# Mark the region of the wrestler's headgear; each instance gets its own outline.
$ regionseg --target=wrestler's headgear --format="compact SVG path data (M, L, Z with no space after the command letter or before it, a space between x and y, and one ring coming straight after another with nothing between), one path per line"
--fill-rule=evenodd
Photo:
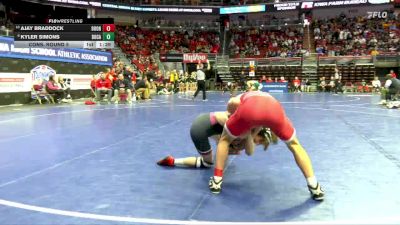
M259 132L258 135L262 136L265 140L263 144L264 145L264 149L265 151L268 147L270 143L276 144L278 143L278 139L276 135L269 129L271 128L267 128L263 127Z

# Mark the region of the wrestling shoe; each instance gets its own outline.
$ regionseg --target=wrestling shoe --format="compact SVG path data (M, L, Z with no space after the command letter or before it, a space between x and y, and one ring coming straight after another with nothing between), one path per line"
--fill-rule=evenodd
M308 188L310 192L312 199L316 201L320 201L324 200L324 194L325 196L324 192L321 187L319 183L316 184L318 185L314 188L312 188L312 187L308 185Z
M174 163L175 160L173 156L168 156L163 159L157 162L158 165L162 166L166 166L173 167L175 166Z
M209 187L210 191L214 194L219 194L221 191L221 187L223 180L222 182L222 177L218 177L215 176L211 177L210 176Z

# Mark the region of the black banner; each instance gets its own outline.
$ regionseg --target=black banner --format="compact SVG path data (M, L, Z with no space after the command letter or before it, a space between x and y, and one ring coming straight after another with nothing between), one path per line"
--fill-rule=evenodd
M65 5L91 8L95 7L99 8L115 10L120 10L136 12L153 13L163 13L186 14L201 14L205 15L220 14L220 9L224 8L224 11L229 12L231 8L236 8L235 12L246 14L247 13L252 13L252 7L265 6L265 12L287 11L292 10L309 10L315 8L337 8L351 6L366 6L386 4L390 4L391 0L327 0L288 2L266 4L247 6L215 7L203 6L205 7L197 6L192 7L188 6L169 6L165 5L135 6L122 4L111 2L99 2L79 0L42 0L43 3ZM248 8L251 10L245 10L241 13L241 8ZM231 13L222 13L225 14L233 14ZM107 22L99 22L102 23L109 23ZM399 0L392 0L395 1Z
M97 25L106 24L114 24L114 19L112 18L55 18L41 19L35 18L23 19L17 18L15 21L16 24L55 24L53 25L62 24L99 24Z
M99 2L79 0L42 0L42 2L47 3L63 5L67 5L71 6L71 5L91 8L96 7L106 9L110 9L123 10L137 12L162 13L167 13L190 14L219 14L219 8L215 7L203 6L205 7L197 6L192 7L190 6L174 6L168 5L162 6L164 5L144 6L135 6L103 1L104 2Z

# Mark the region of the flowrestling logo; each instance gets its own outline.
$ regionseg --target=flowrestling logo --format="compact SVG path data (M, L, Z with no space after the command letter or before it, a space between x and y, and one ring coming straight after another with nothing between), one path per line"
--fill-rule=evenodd
M183 62L186 63L196 63L200 61L202 63L206 62L208 58L208 56L207 54L197 53L194 53L190 54L183 54Z
M374 12L367 12L368 16L368 19L372 19L379 18L377 19L387 18L388 16L388 12L386 11L378 12L380 11L376 11Z

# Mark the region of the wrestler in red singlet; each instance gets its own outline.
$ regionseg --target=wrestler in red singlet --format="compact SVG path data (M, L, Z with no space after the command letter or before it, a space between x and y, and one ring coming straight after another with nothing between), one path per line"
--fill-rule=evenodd
M240 105L233 115L230 117L225 125L226 130L231 136L236 137L241 135L249 131L255 127L268 127L282 140L286 142L291 141L295 136L295 130L290 121L285 114L284 110L279 102L268 93L255 91L256 92L248 92L240 96L241 101Z
M214 176L210 178L209 187L211 192L217 194L221 192L221 188L223 177L223 172L228 153L229 144L236 138L243 135L253 134L260 127L269 127L281 140L285 141L288 148L292 153L297 164L306 179L308 188L313 199L319 201L324 200L324 193L314 174L311 160L306 151L302 146L296 136L296 132L290 121L285 114L284 110L279 102L268 93L256 91L252 91L231 99L228 105L228 112L233 113L224 125L224 129L217 147L217 151L215 163Z

